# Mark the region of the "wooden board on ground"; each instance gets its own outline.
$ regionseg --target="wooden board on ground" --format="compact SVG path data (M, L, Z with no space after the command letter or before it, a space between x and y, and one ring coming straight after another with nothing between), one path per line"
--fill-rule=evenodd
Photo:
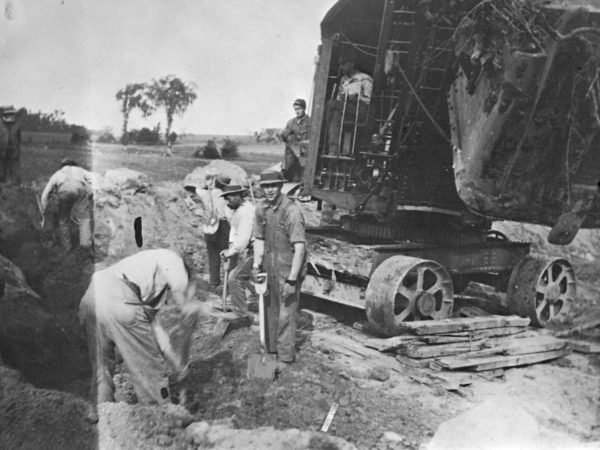
M435 335L427 335L419 336L418 339L429 344L440 344L447 343L468 342L485 339L486 338L506 336L514 335L525 332L528 329L525 327L503 327L499 328L495 328L479 330L468 332L455 333L450 335L437 334Z
M412 358L428 358L454 355L479 350L483 348L485 344L485 340L468 343L459 343L435 345L414 345L410 343L402 345L398 350L398 354Z
M430 363L436 361L436 358L420 358L422 359L411 358L401 355L396 355L396 359L402 364L409 367L418 368L430 368Z
M435 367L443 369L454 370L458 369L478 371L520 366L542 362L564 356L571 352L571 348L568 345L561 349L535 353L511 355L497 355L467 358L463 357L441 358L431 364Z
M494 315L482 317L456 318L428 321L403 322L399 327L409 332L419 335L440 334L502 327L515 326L526 326L530 323L530 318L524 318L517 316L499 316Z
M472 305L470 306L465 306L461 307L458 311L458 314L463 317L475 317L488 316L492 315L492 314L488 312L477 306Z
M397 349L402 345L408 343L418 343L418 338L413 335L404 335L400 336L397 336L385 339L371 338L364 338L363 345L370 348L373 348L381 352L386 352L393 351Z
M592 342L583 340L573 339L568 339L568 342L572 345L573 351L586 354L600 353L600 343L596 342Z

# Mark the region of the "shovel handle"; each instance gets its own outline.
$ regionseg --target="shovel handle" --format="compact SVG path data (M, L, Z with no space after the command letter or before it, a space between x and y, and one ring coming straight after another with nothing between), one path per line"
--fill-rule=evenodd
M229 260L230 259L226 258L223 263L224 272L224 276L222 296L222 308L224 312L226 309L227 290L228 282L229 264Z

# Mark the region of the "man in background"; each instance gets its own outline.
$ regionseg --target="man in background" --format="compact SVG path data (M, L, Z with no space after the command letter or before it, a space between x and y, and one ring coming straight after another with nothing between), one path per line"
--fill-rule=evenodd
M58 221L58 229L59 241L66 252L72 250L74 238L72 231L71 220L78 225L79 233L79 244L81 248L93 250L94 205L92 180L92 174L78 165L74 160L65 157L61 162L61 169L52 175L41 195L41 211L44 216L51 196L56 203L56 209L53 213Z
M14 184L20 184L21 180L20 173L21 133L21 121L26 115L26 110L22 107L18 112L13 106L0 106L0 182L10 182Z
M343 123L349 122L354 125L357 122L362 122L366 119L371 97L373 80L371 76L358 70L358 57L354 50L343 52L339 59L339 66L342 75L340 81L338 94L335 100L330 100L327 105L328 141L328 150L329 154L334 154L338 153L340 144L342 140L342 131Z
M310 122L310 118L306 113L306 100L299 98L294 101L293 105L295 116L287 122L285 127L280 134L283 140L286 144L282 168L283 177L289 181L296 182L301 182L308 144Z

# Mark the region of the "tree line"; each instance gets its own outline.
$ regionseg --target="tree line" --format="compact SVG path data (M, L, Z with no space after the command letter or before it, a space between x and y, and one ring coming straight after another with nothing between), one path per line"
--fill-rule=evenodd
M86 142L89 138L89 133L85 126L68 123L65 119L63 111L55 110L50 113L44 113L40 111L36 112L28 111L27 115L22 119L21 126L22 130L38 132L66 133L70 133L72 142Z
M175 115L183 116L188 107L197 99L196 86L192 83L186 83L174 75L168 75L159 79L155 79L147 83L130 83L116 93L116 100L120 102L120 109L123 116L123 124L121 142L126 145L131 137L127 127L132 110L137 109L141 112L143 117L148 117L158 110L163 109L166 116L165 140L169 145L174 139L171 129ZM159 125L154 130L158 133Z

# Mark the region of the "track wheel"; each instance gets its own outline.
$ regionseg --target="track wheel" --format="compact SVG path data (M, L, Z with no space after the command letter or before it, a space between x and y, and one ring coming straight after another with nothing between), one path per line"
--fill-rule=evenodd
M371 277L366 292L366 313L371 325L383 335L392 336L399 334L398 326L402 321L433 319L442 319L447 317L451 314L453 305L453 282L444 267L433 261L404 256L394 256L385 260L376 268Z
M576 281L573 269L568 261L564 259L547 259L528 256L522 258L512 272L508 283L507 296L508 305L510 312L522 316L530 317L532 325L544 327L552 323L560 324L567 318L572 303L576 294Z

